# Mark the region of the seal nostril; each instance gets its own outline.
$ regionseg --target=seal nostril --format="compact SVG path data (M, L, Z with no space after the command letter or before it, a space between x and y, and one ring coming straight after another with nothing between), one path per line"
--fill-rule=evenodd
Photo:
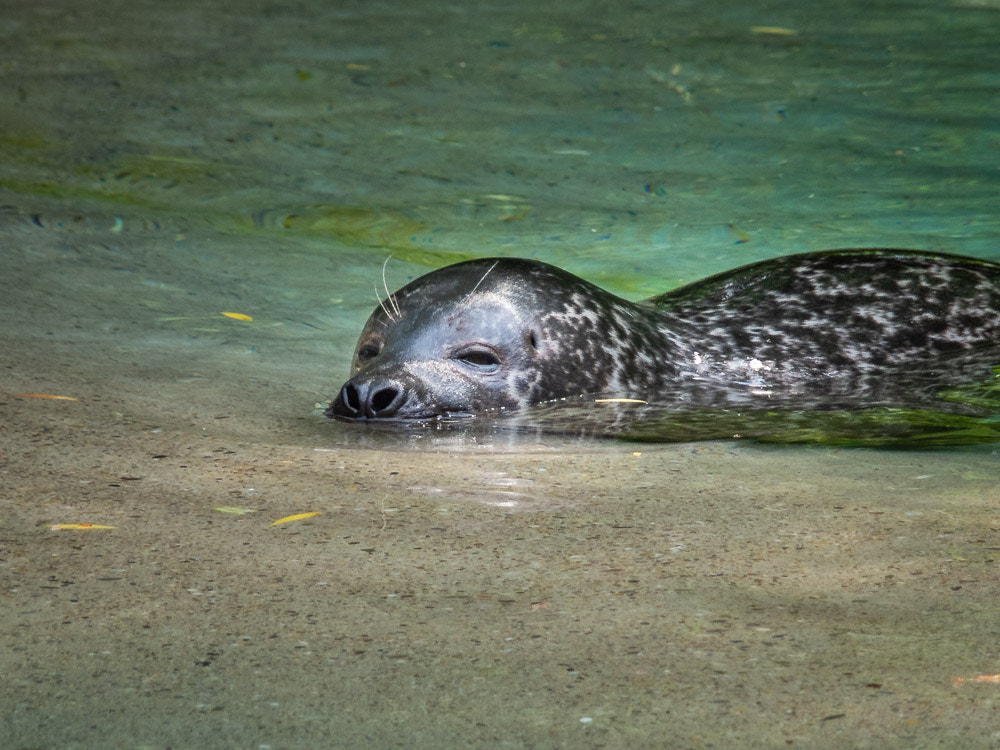
M387 387L377 391L372 395L370 400L372 411L376 414L383 411L392 405L399 395L399 391L395 388Z
M342 399L345 405L351 410L356 413L361 411L360 397L357 389L353 384L349 383L342 388Z
M362 380L345 383L327 411L325 415L352 420L387 419L395 416L407 399L405 391L397 384L387 385L384 381L375 384Z

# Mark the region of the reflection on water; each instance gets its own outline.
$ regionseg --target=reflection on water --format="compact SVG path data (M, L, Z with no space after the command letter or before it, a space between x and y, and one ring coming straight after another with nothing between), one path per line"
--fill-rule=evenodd
M873 447L902 449L937 448L1000 442L1000 366L977 382L945 388L940 382L923 399L917 389L911 402L882 402L872 399L852 402L842 398L835 401L769 400L762 404L760 398L746 398L741 407L715 408L680 408L674 404L642 399L578 397L542 404L517 412L423 422L376 420L344 423L344 429L337 433L339 441L357 440L360 445L448 450L501 448L517 434L554 435L572 439L615 438L640 442L680 442L743 439L769 443ZM507 448L525 448L525 443L508 442Z
M347 429L340 438L355 436L363 444L380 439L395 447L405 445L449 450L488 446L496 448L513 434L559 435L568 438L617 438L634 441L666 443L742 439L781 444L809 444L906 449L951 447L1000 442L1000 366L982 364L962 370L953 368L899 373L886 385L895 396L881 400L877 393L854 396L847 392L818 396L762 396L753 386L733 384L726 389L712 388L713 401L686 404L635 394L607 394L566 398L511 412L416 421L383 419L346 421ZM1000 346L976 352L979 363L1000 362Z
M896 448L926 448L1000 442L1000 367L994 367L989 375L965 384L934 381L933 372L912 377L911 399L879 402L876 398L821 400L745 398L742 407L677 409L676 405L636 404L609 402L584 406L567 403L541 407L536 417L528 418L544 430L588 431L646 442L678 442L719 439L750 439L763 442L791 444L805 443ZM990 361L1000 361L1000 350L989 352Z

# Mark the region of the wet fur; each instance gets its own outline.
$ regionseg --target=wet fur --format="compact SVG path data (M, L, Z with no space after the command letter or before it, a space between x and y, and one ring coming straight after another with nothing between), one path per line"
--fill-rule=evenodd
M583 394L626 396L681 406L723 406L777 399L783 402L827 400L830 405L904 401L918 389L929 390L977 375L1000 358L1000 265L971 258L901 250L843 250L782 257L722 273L638 303L629 302L556 267L530 260L498 258L470 261L434 271L404 287L372 314L360 339L348 383L331 405L329 415L344 418L418 419L508 409ZM457 357L463 342L493 345L503 361L495 373L472 367ZM367 345L379 353L362 361L358 354ZM372 408L375 393L384 408Z

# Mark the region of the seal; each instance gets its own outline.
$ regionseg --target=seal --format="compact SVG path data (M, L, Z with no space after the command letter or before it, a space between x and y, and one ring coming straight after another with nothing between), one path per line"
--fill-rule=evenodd
M638 399L682 408L725 407L771 402L847 409L857 404L911 402L936 389L978 377L1000 363L1000 264L968 257L895 249L849 249L785 256L715 275L640 302L630 302L556 267L524 258L489 258L458 263L423 275L387 298L366 322L355 351L350 376L326 412L328 416L350 421L451 419L507 410L583 395Z

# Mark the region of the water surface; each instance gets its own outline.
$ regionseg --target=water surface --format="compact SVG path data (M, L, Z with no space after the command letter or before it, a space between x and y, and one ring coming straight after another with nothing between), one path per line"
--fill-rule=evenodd
M324 420L317 410L345 378L351 349L386 274L390 289L447 262L487 255L539 257L635 300L756 259L834 247L904 246L998 259L1000 7L994 2L825 3L639 2L609 12L607 3L388 2L307 5L260 3L50 3L6 8L0 30L0 337L0 530L2 733L11 747L528 747L717 746L988 747L997 742L993 683L962 680L1000 672L996 610L1000 463L994 446L903 452L719 442L641 445L539 434L461 435L364 431ZM99 523L115 529L51 531L59 523ZM273 520L306 511L321 515L272 527Z

